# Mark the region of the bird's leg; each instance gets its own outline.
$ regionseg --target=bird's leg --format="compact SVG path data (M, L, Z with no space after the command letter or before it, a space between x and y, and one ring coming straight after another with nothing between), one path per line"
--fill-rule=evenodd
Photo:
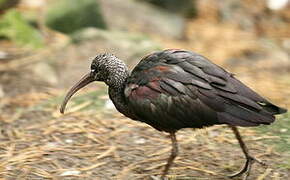
M234 174L229 176L231 178L239 176L243 174L245 174L244 179L245 180L247 179L250 173L252 164L255 162L257 162L263 165L267 165L266 164L259 160L253 157L249 154L249 151L246 145L242 139L242 138L237 128L238 127L233 126L229 126L233 131L245 156L246 158L246 162L243 168L238 172Z
M167 174L172 164L178 153L178 145L176 137L175 132L170 132L170 136L172 143L172 147L171 154L168 159L167 162L167 163L163 171L162 175L162 179L164 179L164 178Z

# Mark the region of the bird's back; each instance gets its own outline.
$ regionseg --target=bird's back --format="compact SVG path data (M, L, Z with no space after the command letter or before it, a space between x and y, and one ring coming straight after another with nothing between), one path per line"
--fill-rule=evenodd
M286 112L287 111L271 103L259 95L235 78L232 74L227 72L222 68L214 64L204 57L193 52L182 50L166 50L151 54L140 61L140 63L135 67L127 81L124 93L129 107L137 118L137 119L150 125L159 130L166 131L175 131L179 129L188 127L199 128L216 124L226 124L238 126L256 126L262 124L271 124L275 119L274 115Z

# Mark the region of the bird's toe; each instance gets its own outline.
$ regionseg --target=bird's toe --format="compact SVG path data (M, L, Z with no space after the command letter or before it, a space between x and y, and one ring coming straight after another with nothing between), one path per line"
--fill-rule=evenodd
M249 176L251 171L252 165L256 162L264 166L268 166L264 162L252 156L248 156L246 159L246 162L243 168L238 172L228 176L230 178L232 178L240 176L244 174L243 180L247 180Z

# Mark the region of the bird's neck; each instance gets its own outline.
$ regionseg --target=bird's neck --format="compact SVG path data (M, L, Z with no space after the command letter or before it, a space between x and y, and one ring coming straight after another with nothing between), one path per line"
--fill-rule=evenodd
M130 113L131 114L127 104L126 101L124 93L125 85L125 80L123 84L123 85L118 88L109 86L109 96L115 106L118 111L128 117L130 117Z
M109 96L110 98L114 104L117 110L123 114L128 117L130 116L129 109L127 105L125 97L124 92L126 81L129 76L129 72L126 68L124 71L121 71L115 72L114 76L111 78L111 82L107 83L107 84L109 87Z

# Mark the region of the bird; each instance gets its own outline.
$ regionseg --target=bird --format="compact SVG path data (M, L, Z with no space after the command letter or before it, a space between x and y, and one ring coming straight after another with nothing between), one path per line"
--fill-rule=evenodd
M237 127L250 127L262 125L269 125L275 121L275 115L287 112L287 109L275 105L248 87L236 78L234 74L230 73L221 67L215 64L205 57L195 52L181 49L167 49L161 51L153 52L142 59L134 68L131 73L125 63L114 55L109 53L103 53L94 57L91 64L90 72L83 76L67 93L60 108L60 112L64 113L66 105L71 97L80 89L94 81L100 81L105 83L108 87L108 91L109 97L118 111L127 117L133 120L145 123L159 131L168 132L172 145L171 153L163 170L161 176L162 180L166 177L178 153L178 144L176 136L177 131L184 128L189 128L198 129L216 125L228 125L232 130L241 148L246 160L245 164L240 171L229 176L231 178L244 175L244 179L248 179L252 165L255 161L265 166L265 163L251 155Z

